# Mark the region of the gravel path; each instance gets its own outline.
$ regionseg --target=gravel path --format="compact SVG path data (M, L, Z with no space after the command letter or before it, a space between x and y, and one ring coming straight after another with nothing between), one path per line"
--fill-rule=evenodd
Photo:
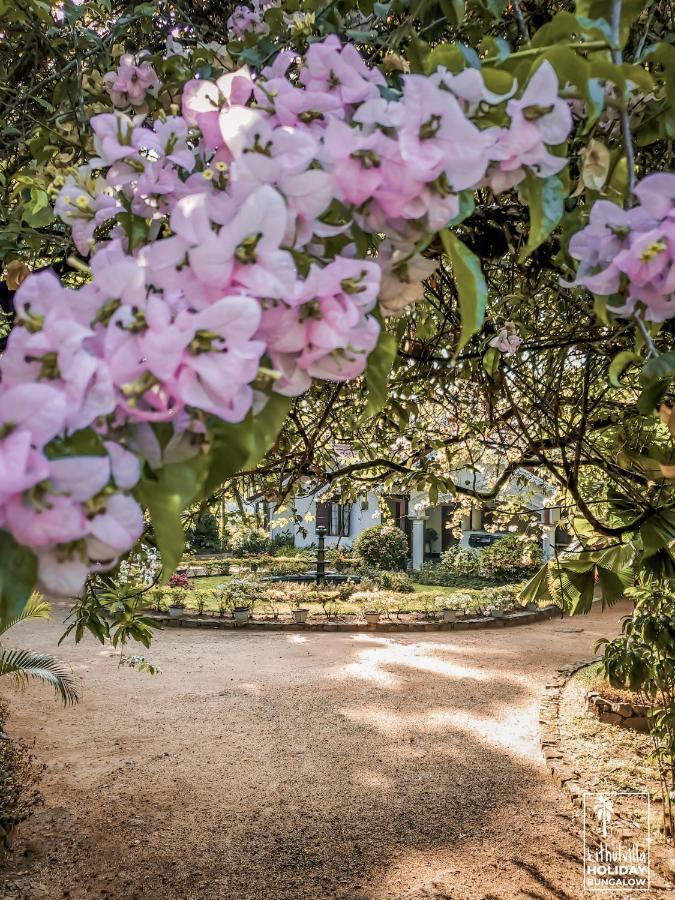
M35 741L36 753L50 764L43 784L47 805L21 833L4 896L28 898L115 898L153 900L278 900L450 898L454 900L581 897L581 836L570 806L551 784L538 749L538 703L547 676L563 663L591 655L594 640L615 631L624 606L603 614L500 631L392 635L204 632L173 629L158 635L149 656L163 671L153 678L116 665L109 652L88 639L77 647L67 641L60 652L83 678L83 698L78 708L63 710L46 690L33 687L14 700L10 733ZM17 626L12 635L15 644L53 651L60 621Z

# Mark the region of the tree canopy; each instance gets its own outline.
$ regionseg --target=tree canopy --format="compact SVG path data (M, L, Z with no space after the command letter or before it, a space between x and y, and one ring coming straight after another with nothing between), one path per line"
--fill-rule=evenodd
M216 186L218 142L209 144L208 102L229 110L237 103L294 130L320 134L330 109L294 108L290 126L280 116L280 78L297 94L311 89L326 39L336 66L341 47L354 48L347 70L363 64L364 100L346 99L335 126L335 147L348 139L346 156L315 156L304 177L330 172L333 203L317 217L323 234L289 249L300 279L342 254L380 265L379 304L368 311L349 375L322 368L299 382L268 349L251 383L259 398L242 422L203 420L208 437L197 456L157 466L142 456L142 478L129 492L154 514L155 536L170 569L181 549L180 513L186 506L219 491L255 492L281 501L306 482L349 495L377 484L491 498L520 466L537 470L557 485L570 520L611 571L623 573L629 557L657 575L671 575L674 532L672 414L672 177L651 188L645 179L671 170L675 118L673 25L670 4L612 0L551 4L516 2L265 3L242 7L212 3L49 3L29 0L2 9L5 40L0 48L2 157L0 241L9 309L16 289L29 271L51 265L70 288L90 289L89 250L119 237L128 256L178 231L160 190L137 189L138 170L176 148L141 146L127 171L104 150L106 136L94 117L109 115L156 135L169 116L188 115L185 149L194 159L175 163L181 184L208 170ZM392 207L376 194L384 143L400 127L393 113L423 84L449 95L462 114L463 137L423 161L434 176L425 207ZM6 517L2 562L22 574L13 587L3 584L3 605L22 605L37 577L35 554ZM184 85L212 82L245 66L258 87L251 102L225 97L186 107ZM419 152L429 150L444 123L434 96L411 138ZM496 480L489 490L455 485L454 470L493 462ZM81 429L71 427L61 434L56 459L93 452ZM598 557L589 558L569 582L573 601L587 596ZM401 136L407 179L428 183ZM118 296L109 288L98 313L100 328ZM367 97L382 104L380 111L353 118ZM152 426L163 449L172 441L163 423ZM340 78L328 65L327 92L341 90ZM94 436L114 437L117 424L110 419ZM362 178L363 196L349 182L349 165ZM344 296L361 297L364 285L350 282ZM475 178L469 170L483 151L486 163ZM607 578L608 600L625 587ZM293 189L272 181L288 203ZM125 453L132 447L126 434L118 444ZM463 139L473 158L459 158ZM43 362L42 384L54 386Z

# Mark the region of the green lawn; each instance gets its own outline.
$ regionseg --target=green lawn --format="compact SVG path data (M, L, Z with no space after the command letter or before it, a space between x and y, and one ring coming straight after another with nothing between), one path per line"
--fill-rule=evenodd
M445 586L428 585L415 583L414 586L415 592L420 593L427 593L432 592L437 595L452 595L452 594L463 591L461 588Z

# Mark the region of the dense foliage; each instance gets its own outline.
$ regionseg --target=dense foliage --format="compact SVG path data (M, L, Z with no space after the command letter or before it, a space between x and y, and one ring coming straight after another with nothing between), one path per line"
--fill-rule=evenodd
M221 542L220 531L217 519L211 511L207 508L200 512L195 523L186 533L188 548L195 552L202 552L217 551L221 549Z
M0 859L9 847L11 837L16 827L24 821L44 802L39 786L46 765L38 763L37 759L24 744L10 739L3 734L9 715L9 709L6 701L0 697L0 734L4 735L0 742L0 783L2 787L0 794Z
M367 567L375 569L392 570L404 568L408 555L408 544L406 536L402 530L394 526L386 525L376 525L365 529L360 533L354 542L353 549Z
M218 190L218 161L284 197L288 212L299 215L288 172L265 173L265 153L243 154L215 124L216 102L230 121L243 117L262 141L261 127L290 130L313 149L312 179L328 176L332 198L318 238L320 267L345 250L378 265L380 315L391 313L369 358L365 377L342 382L317 381L295 400L278 436L286 408L280 401L225 431L187 402L188 436L200 451L188 460L173 456L171 429L150 423L160 450L137 471L127 455L133 442L119 418L80 429L73 405L42 425L39 444L14 427L20 389L44 398L63 388L44 346L23 376L39 383L7 385L4 452L14 475L22 447L25 488L18 505L10 491L2 562L20 575L3 586L3 609L21 605L37 574L35 555L15 543L33 543L44 572L83 571L93 549L115 533L119 551L142 527L128 494L152 509L167 576L180 550L180 508L215 488L283 500L308 481L352 497L372 485L453 494L459 515L466 503L491 498L526 466L556 483L566 517L592 555L562 580L549 571L531 590L546 592L559 582L569 603L583 608L598 569L605 599L614 599L632 576L627 559L657 577L670 574L672 444L670 378L671 180L663 173L672 167L673 95L672 11L666 3L541 4L348 4L266 6L249 12L206 2L189 15L176 3L64 5L60 15L33 1L9 11L0 65L6 77L2 109L9 149L3 158L5 283L13 291L30 270L50 261L73 289L63 292L39 275L67 310L76 297L90 298L98 335L124 331L124 348L144 345L161 320L141 320L126 296L109 298L97 277L117 240L131 275L152 245L184 251L198 283L209 286L214 240L199 258L175 212L177 178L201 205ZM69 459L92 453L89 471L108 480L94 497L59 496L56 506L73 520L70 540L43 527L54 483L65 493ZM16 347L49 337L27 280ZM122 419L133 422L157 392L185 401L163 375L153 374L153 385L125 405ZM252 390L265 394L299 372L266 355ZM344 52L358 75L351 94L320 73L328 58L337 73ZM390 195L389 141L396 141L407 175ZM288 245L297 284L305 283L311 262L300 258L311 244ZM200 344L179 356L186 373L215 353ZM475 159L451 152L454 130L475 139ZM235 259L231 272L238 294L252 289L235 279L258 264ZM457 483L458 468L479 465L489 476ZM91 275L73 255L73 238L83 254L95 243ZM421 204L414 220L404 192L412 183ZM301 108L314 79L321 99ZM257 91L254 109L235 91ZM340 136L356 141L343 161ZM176 103L187 83L193 83L183 110ZM77 168L97 154L101 162L88 172ZM230 172L222 195L236 199ZM415 171L415 155L423 152L426 173ZM514 515L512 498L495 515ZM157 256L144 269L156 276ZM394 246L374 237L376 226ZM268 353L277 353L266 330ZM233 159L217 157L224 145Z
M628 687L641 695L643 703L651 707L650 723L654 744L654 756L662 782L664 811L671 838L673 834L673 790L675 786L675 592L652 587L631 589L628 594L636 601L633 615L623 620L621 636L609 641L603 640L598 643L604 650L603 663L605 672L612 684Z

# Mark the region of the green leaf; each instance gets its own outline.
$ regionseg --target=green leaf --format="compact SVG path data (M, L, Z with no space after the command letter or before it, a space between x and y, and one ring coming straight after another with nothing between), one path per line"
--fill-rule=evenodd
M644 389L638 399L637 405L639 412L645 415L652 413L659 404L669 387L670 379L666 378L654 382Z
M484 355L482 360L483 366L487 374L492 378L498 370L501 357L500 352L495 348L491 346Z
M392 4L391 1L387 3L374 3L373 10L376 16L380 19L384 21L389 14L390 10Z
M29 549L18 544L8 532L0 531L0 622L7 622L19 616L29 599L37 581L37 560L35 556Z
M575 15L570 12L564 11L557 13L552 19L537 30L530 42L530 46L535 47L546 47L557 43L563 39L569 39L572 35L579 34L581 30L579 23Z
M610 365L608 375L609 381L612 386L617 388L621 387L620 379L624 372L633 364L641 361L641 357L633 351L626 350L621 352L614 357Z
M644 557L647 558L667 548L670 543L675 540L675 519L672 513L666 510L654 515L640 526L640 534L643 546Z
M659 379L672 377L675 373L675 351L671 351L661 354L649 360L643 367L640 376L641 383L646 386Z
M180 515L200 494L207 473L208 461L206 455L200 454L188 460L165 465L160 470L145 472L135 491L138 498L149 512L156 540L162 559L162 582L166 582L174 571L181 558L184 548L184 534Z
M603 605L611 606L624 596L626 588L630 587L633 583L633 579L631 571L627 569L617 572L598 566L598 575Z
M57 437L52 440L45 446L44 452L47 459L58 459L66 457L93 456L106 456L107 452L99 435L90 427L76 432L65 438Z
M203 490L205 496L211 493L228 478L240 471L254 467L274 444L283 425L291 405L291 399L274 393L269 396L264 408L254 416L250 412L242 423L233 424L215 420L209 424L209 434L211 438L211 450L209 454L209 466Z
M569 580L576 594L572 599L569 609L570 614L574 615L591 613L595 583L595 572L592 567L589 571L581 573L577 572L571 572L563 573L568 575Z
M131 212L118 213L117 218L124 230L128 240L130 251L148 241L149 223L146 219L136 215Z
M467 248L459 238L446 228L439 233L446 253L450 260L458 293L461 318L461 330L456 351L458 353L483 324L488 294L487 287L478 258Z
M368 391L367 403L362 419L366 419L375 415L384 407L387 399L388 378L397 355L397 342L395 336L383 328L376 346L368 357L365 378Z
M53 218L52 208L46 191L37 187L32 187L30 191L30 201L25 205L22 216L25 222L32 227L37 228L43 227L51 222Z
M548 563L540 568L520 592L519 597L522 602L532 602L537 603L544 600L553 600L548 584L549 567Z
M509 0L482 0L482 4L492 15L496 19L500 19L503 14Z
M441 44L434 48L427 57L425 63L425 73L430 74L440 66L447 68L449 72L456 74L462 71L466 66L466 58L457 45Z
M440 6L443 13L451 26L458 28L461 24L464 18L465 10L464 0L440 0Z
M473 214L475 207L475 200L472 191L464 191L459 193L459 210L456 216L450 221L446 227L450 227L458 225L471 215Z
M519 189L520 197L528 204L530 215L530 226L527 246L520 252L519 261L523 261L538 247L546 240L561 219L564 211L564 202L567 192L559 176L553 176L546 179L542 179L530 174L521 185Z

